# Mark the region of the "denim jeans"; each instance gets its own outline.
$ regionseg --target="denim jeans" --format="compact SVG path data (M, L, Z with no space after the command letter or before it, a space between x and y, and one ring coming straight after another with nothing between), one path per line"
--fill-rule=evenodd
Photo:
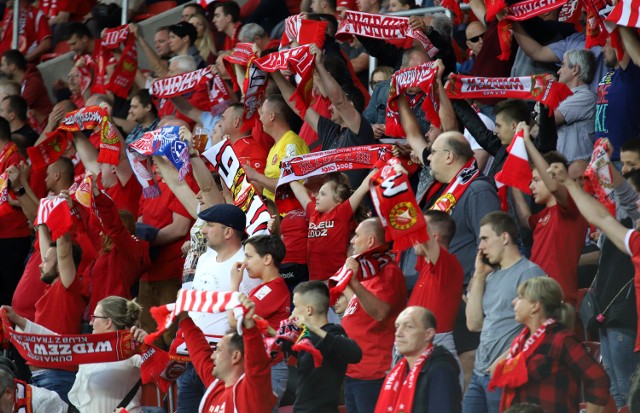
M69 404L68 393L71 389L75 381L76 373L63 370L46 369L32 372L31 384L34 386L47 389L58 394L63 401Z
M201 400L206 390L205 386L199 377L192 363L188 362L186 366L185 371L177 380L178 388L178 392L177 413L190 413L197 412Z
M471 380L463 399L462 406L462 413L499 413L500 401L502 394L502 390L498 389L494 391L488 391L488 384L490 380L490 375L480 376L475 373L473 373Z
M281 361L271 367L271 377L272 391L274 392L278 399L277 403L274 409L274 413L277 413L279 405L283 397L287 387L288 378L289 374L289 370L287 365L285 361Z
M348 413L373 413L375 408L380 391L384 381L384 378L373 380L366 380L354 379L346 376L344 379L345 403Z
M610 392L618 408L626 405L628 400L631 377L637 366L640 360L640 355L634 351L636 332L632 330L623 328L605 328L600 330L601 353L603 358L603 363L611 382Z

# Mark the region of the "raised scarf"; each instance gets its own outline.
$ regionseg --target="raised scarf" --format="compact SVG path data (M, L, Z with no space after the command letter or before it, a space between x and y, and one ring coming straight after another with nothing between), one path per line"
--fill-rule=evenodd
M271 218L271 215L262 199L248 180L247 176L230 143L228 140L224 140L205 151L203 155L214 167L217 172L220 176L223 183L230 191L234 199L234 204L240 208L245 212L247 220L246 225L246 231L249 236L264 234L268 234L268 222Z
M223 57L223 63L232 81L234 91L240 91L240 86L237 81L233 65L236 64L246 68L252 59L256 57L256 55L253 50L253 43L237 43L231 53L231 54Z
M515 395L515 390L528 382L527 360L543 342L546 335L546 331L548 326L556 322L552 317L543 323L531 336L529 329L525 328L513 341L508 355L506 359L499 362L496 367L488 387L490 391L496 388L503 388L503 394L501 399L500 408L501 412L507 409L513 402Z
M46 139L37 145L27 148L27 153L33 169L35 170L45 168L60 159L65 151L66 151L72 139L69 133L61 130L54 130L54 131L46 133Z
M447 186L444 191L433 204L430 209L442 211L451 214L453 209L473 180L477 178L481 173L474 158L471 158L458 172L456 176ZM426 196L427 200L431 198L444 184L438 181L436 181L427 189Z
M395 255L389 252L387 244L382 244L360 254L352 256L359 264L360 270L357 277L359 281L363 281L376 277L386 265L395 260ZM353 275L353 271L349 270L344 265L328 280L328 284L330 291L330 305L333 306L337 300L347 287Z
M213 75L209 66L204 68L170 77L155 80L151 86L150 93L154 96L160 99L165 98L170 98L183 95L184 94L190 92L199 87L207 87L213 78Z
M322 48L326 39L326 28L328 24L326 21L319 21L306 19L302 14L297 14L286 18L284 24L284 31L281 39L280 46L281 49L289 45L294 41L299 45L304 45L314 43L320 48Z
M385 135L392 137L405 137L405 133L400 122L398 104L398 97L405 93L410 88L420 88L426 95L423 101L422 108L424 110L426 119L436 127L440 127L440 119L438 113L439 104L438 91L433 88L436 78L437 68L434 62L428 62L415 67L403 69L395 72L392 77L387 105Z
M92 130L99 127L100 133L100 150L97 161L117 166L120 162L120 157L121 145L116 132L115 127L109 120L108 109L98 106L88 106L68 113L58 126L58 130L69 132L79 132L85 130Z
M109 51L119 47L124 42L124 48L111 76L106 86L106 90L123 99L127 99L134 82L138 66L138 61L135 36L130 33L127 25L123 25L112 29L106 29L103 35L101 46L103 53L112 53Z
M532 178L532 173L528 158L524 140L524 130L519 130L515 135L511 143L507 148L508 154L501 170L495 176L496 185L501 204L501 209L508 212L507 187L514 187L526 194L531 194L530 185Z
M412 412L417 383L421 369L433 353L433 345L431 342L426 349L416 361L407 374L408 363L405 357L395 365L385 379L379 395L374 413L399 413Z
M450 99L507 98L513 98L537 101L547 106L552 110L556 109L561 102L573 94L567 86L546 75L537 75L518 77L494 78L484 77L466 76L455 74L451 74L445 86L445 90Z
M409 26L409 18L383 15L347 10L335 36L338 41L348 41L354 35L385 40L399 40L411 38L420 42L422 46L429 56L433 58L439 51L431 42L423 31L414 29Z
M593 194L598 201L606 207L614 217L616 214L616 207L613 187L612 166L607 150L602 138L596 141L590 161L584 174L584 188L586 192Z
M145 338L145 343L150 344L163 334L165 330L169 328L178 316L183 312L220 313L232 310L237 321L237 328L238 334L242 335L242 319L244 310L239 300L240 292L223 292L191 290L179 289L175 303L158 306L150 308L150 312L157 324L157 331L148 335Z
M47 366L53 369L92 363L106 363L126 360L137 354L142 356L141 375L143 383L153 383L167 388L171 381L161 376L170 377L165 370L170 359L168 354L164 351L149 345L138 343L129 329L97 334L60 335L54 334L36 334L19 332L14 329L3 310L2 315L2 327L0 331L0 338L11 342L23 358L29 362Z
M166 126L161 128L146 132L137 140L128 145L129 150L128 155L131 162L133 171L143 188L143 195L148 198L154 197L157 192L151 188L155 187L157 189L153 175L148 173L151 171L150 161L150 157L154 155L164 156L175 166L178 171L178 179L183 180L189 171L191 165L189 157L187 144L179 138L179 126ZM135 151L136 155L130 153ZM140 166L146 163L143 168ZM153 179L153 183L149 182Z
M40 201L34 225L35 226L42 224L46 225L50 231L52 240L55 241L61 236L69 232L73 226L74 222L74 215L65 199L57 196L42 198Z
M294 92L289 100L293 102L301 118L304 118L307 109L312 103L313 98L312 94L313 84L313 70L315 66L315 56L311 54L309 45L304 45L298 47L269 54L263 57L254 59L252 65L265 72L272 73L278 70L290 70L301 78Z
M75 181L69 189L70 196L75 200L81 205L86 208L91 208L93 199L93 192L92 188L94 177L92 174L87 173L80 181Z
M507 9L507 13L498 24L499 37L499 41L501 49L501 54L497 59L505 61L510 59L512 38L511 25L511 21L523 21L552 11L565 5L568 0L524 0L510 5ZM505 7L503 0L497 2L498 12ZM489 10L487 10L487 19L492 20L494 16L489 17ZM498 4L502 1L502 5Z
M0 175L0 217L10 213L12 209L8 202L10 196L9 191L9 181L7 167L8 169L7 161L10 156L18 151L17 145L13 142L8 142L4 147L0 155L0 171L4 171Z
M416 243L422 243L428 241L428 236L424 217L417 203L407 175L394 171L394 166L401 163L397 158L392 158L373 175L370 181L370 193L375 208L385 229L386 241L393 241L395 249L401 251L411 247Z
M311 153L283 159L280 166L280 176L276 187L275 198L279 211L284 214L300 206L287 184L291 182L329 173L336 172L341 172L358 169L372 169L379 160L387 161L391 156L392 145L382 144L378 145L370 145L342 148Z

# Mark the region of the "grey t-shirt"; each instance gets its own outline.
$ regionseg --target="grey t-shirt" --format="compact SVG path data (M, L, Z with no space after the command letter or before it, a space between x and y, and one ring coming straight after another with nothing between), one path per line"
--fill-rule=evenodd
M558 137L557 146L557 150L565 156L569 162L581 159L586 160L590 159L594 145L596 94L591 91L588 85L581 85L572 89L573 94L559 104L558 109L563 116L566 122L559 126L557 131Z
M477 349L474 367L474 373L483 376L488 374L487 370L496 359L507 350L518 333L525 327L516 321L512 301L517 295L517 289L520 284L528 279L547 275L541 268L522 256L520 260L507 269L499 269L488 275L486 282L482 304L484 319L480 339L480 343Z

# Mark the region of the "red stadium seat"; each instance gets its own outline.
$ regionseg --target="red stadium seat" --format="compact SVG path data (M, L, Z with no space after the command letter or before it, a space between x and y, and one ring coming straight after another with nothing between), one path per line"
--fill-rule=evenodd
M61 41L56 44L56 45L53 52L42 55L40 59L42 63L43 62L52 59L68 52L71 51L67 41Z

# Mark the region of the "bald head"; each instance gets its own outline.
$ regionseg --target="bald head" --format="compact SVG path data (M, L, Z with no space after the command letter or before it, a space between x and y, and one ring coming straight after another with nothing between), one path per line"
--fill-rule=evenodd
M471 159L474 155L473 151L469 143L464 136L464 135L459 132L455 131L449 131L441 134L437 139L443 139L448 147L451 151L451 153L458 157L465 163Z
M466 139L461 133L451 131L440 134L433 143L431 149L431 153L428 158L431 168L432 176L441 183L449 183L457 175L460 169L475 155Z
M351 243L353 247L353 254L361 254L375 247L385 244L385 231L379 219L377 218L370 218L361 222L356 229L352 238Z
M381 244L385 242L385 230L379 218L369 218L363 221L362 220L361 225L364 232L371 236L375 238L377 244Z

